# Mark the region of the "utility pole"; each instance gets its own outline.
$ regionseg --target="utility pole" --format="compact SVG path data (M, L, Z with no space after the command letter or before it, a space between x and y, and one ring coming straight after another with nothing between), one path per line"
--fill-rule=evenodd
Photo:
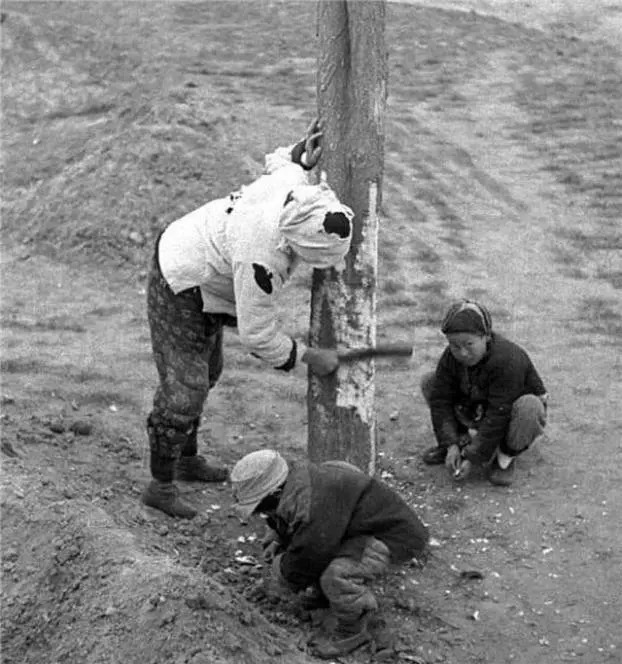
M387 92L387 53L385 43L385 0L318 0L318 25L319 47L317 87L319 114L324 124L323 155L319 166L342 202L350 206L355 213L352 244L343 269L315 270L313 274L310 329L310 345L329 348L346 348L376 344L376 296L378 253L378 218L380 206L384 160L384 121ZM322 377L309 373L308 408L308 454L312 461L344 459L373 475L376 455L375 362L371 359L341 366L332 376Z

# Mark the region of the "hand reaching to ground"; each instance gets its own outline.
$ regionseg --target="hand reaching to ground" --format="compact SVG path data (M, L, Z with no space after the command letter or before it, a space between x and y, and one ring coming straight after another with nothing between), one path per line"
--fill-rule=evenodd
M273 560L282 550L282 545L277 533L269 527L268 531L262 541L262 546L263 552L262 557L265 562L271 564Z
M456 481L463 481L469 476L472 469L472 463L467 459L461 458L458 469L455 471L453 479Z

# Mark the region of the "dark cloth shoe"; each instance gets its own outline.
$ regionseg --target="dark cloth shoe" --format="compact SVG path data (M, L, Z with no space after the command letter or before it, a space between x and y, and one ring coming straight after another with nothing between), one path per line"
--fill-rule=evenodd
M173 517L191 519L197 514L197 511L181 499L179 493L179 489L171 482L164 482L153 479L145 490L142 495L142 502L146 505L160 510Z
M423 455L423 460L425 464L430 465L437 465L444 464L447 453L447 448L443 448L438 446L434 446L425 451Z
M175 473L175 478L182 481L219 482L223 482L227 480L229 476L228 470L223 467L209 465L202 456L195 455L193 456L182 456L176 464Z
M371 648L373 657L373 661L380 661L392 659L396 652L396 636L393 630L388 625L384 617L378 615L369 620L368 629L372 639L372 643Z
M322 632L309 645L312 654L321 659L332 659L345 655L370 642L372 638L367 628L367 619L364 617L351 621L339 620L335 630L329 634Z
M492 484L500 486L509 486L513 483L515 474L515 466L516 462L514 459L506 469L502 469L499 465L496 456L492 463L488 475L488 479Z

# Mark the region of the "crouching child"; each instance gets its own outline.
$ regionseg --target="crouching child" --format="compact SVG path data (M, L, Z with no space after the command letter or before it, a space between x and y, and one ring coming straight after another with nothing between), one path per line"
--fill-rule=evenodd
M515 468L514 459L530 447L543 432L547 413L547 395L545 386L526 351L516 344L493 331L490 312L478 302L462 300L451 305L442 321L441 330L447 339L448 345L439 360L435 371L424 375L421 382L423 395L429 407L437 445L424 452L423 461L428 464L445 464L454 479L463 481L474 466L487 466L489 479L493 484L505 486L512 484Z
M342 461L289 463L274 450L261 450L244 456L234 467L230 477L240 517L247 519L253 514L264 514L272 534L264 543L272 558L272 580L286 592L302 593L315 598L319 606L328 606L337 622L334 630L317 635L309 645L314 655L324 659L334 658L352 651L371 640L368 624L371 617L378 618L378 602L369 584L389 571L389 567L425 556L429 537L427 529L414 512L396 492L380 481L367 475L354 466Z

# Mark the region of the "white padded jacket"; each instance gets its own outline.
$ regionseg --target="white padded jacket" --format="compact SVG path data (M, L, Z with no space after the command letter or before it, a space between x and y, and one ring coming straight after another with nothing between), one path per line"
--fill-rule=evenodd
M279 329L276 311L276 299L301 259L286 231L292 227L294 235L302 226L307 234L303 239L305 260L314 263L305 253L310 246L317 256L316 266L325 267L336 264L348 252L351 236L349 229L346 237L324 232L321 226L327 212L343 212L350 221L353 215L350 209L342 205L327 185L311 185L307 171L292 160L292 148L281 148L266 156L264 174L250 184L224 198L213 200L170 224L161 237L159 248L159 261L163 276L175 293L194 287L200 286L205 312L225 313L236 317L241 341L248 351L275 367L291 364L293 340Z

